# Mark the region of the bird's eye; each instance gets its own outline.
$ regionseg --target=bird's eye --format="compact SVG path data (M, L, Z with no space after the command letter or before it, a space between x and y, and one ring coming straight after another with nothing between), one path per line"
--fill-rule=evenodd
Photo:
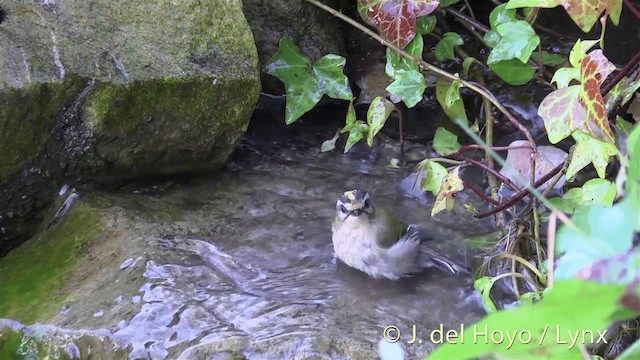
M341 212L346 213L347 211L346 207L344 205L340 205L340 208Z

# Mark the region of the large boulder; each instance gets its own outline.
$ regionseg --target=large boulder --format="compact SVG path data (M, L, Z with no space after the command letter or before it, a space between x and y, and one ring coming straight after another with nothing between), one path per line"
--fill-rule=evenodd
M7 251L29 225L24 222L45 205L65 179L77 178L107 180L210 171L222 167L247 126L260 92L258 57L251 30L244 16L240 0L216 1L120 1L116 2L53 0L28 2L12 1L2 3L0 22L0 121L0 228L0 256Z

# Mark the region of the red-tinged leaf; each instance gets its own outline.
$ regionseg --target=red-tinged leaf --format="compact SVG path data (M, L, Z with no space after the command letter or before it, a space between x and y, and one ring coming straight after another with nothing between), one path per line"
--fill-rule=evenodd
M439 0L358 0L358 10L361 17L369 24L377 28L378 30L387 40L396 45L403 48L412 41L416 34L416 22L418 17L426 16L435 11L439 4Z
M613 23L618 26L622 8L623 0L510 0L506 9L512 9L522 7L532 7L551 8L562 5L572 19L585 33L590 31L604 10L606 16L610 16Z
M549 139L554 144L564 139L576 130L580 130L589 135L601 141L613 144L615 143L614 137L606 115L605 104L600 89L603 81L615 68L613 64L606 59L601 50L596 50L583 57L580 66L580 85L573 85L559 89L549 94L540 104L538 113L544 121Z

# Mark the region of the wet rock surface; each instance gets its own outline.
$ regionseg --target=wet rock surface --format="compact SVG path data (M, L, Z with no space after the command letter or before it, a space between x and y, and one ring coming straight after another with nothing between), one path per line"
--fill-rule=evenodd
M0 27L0 98L0 230L0 257L23 239L34 225L30 222L51 200L64 181L93 179L100 182L216 170L223 166L246 128L260 91L258 56L252 32L243 14L241 1L207 2L174 1L170 2L138 1L103 2L58 0L29 2L13 1L3 3Z
M368 188L377 204L395 212L406 221L429 227L434 247L461 261L472 255L462 242L466 235L489 232L489 222L481 222L460 208L431 220L428 215L434 197L411 198L400 185L412 169L391 169L386 166L397 153L397 142L384 137L371 150L365 145L346 155L337 152L319 153L320 142L332 131L317 118L282 129L266 121L251 128L225 171L217 176L194 179L153 193L142 188L114 193L79 188L79 196L61 222L42 232L44 238L80 210L98 215L101 229L91 242L69 255L77 267L64 276L66 293L51 288L49 298L56 302L55 311L39 313L37 325L24 326L7 320L1 322L18 330L20 342L37 341L41 349L58 349L60 354L83 353L91 343L94 356L128 359L184 359L227 358L270 359L377 359L377 345L386 326L398 326L408 359L422 357L436 346L427 338L431 329L454 329L477 320L484 312L470 278L449 276L434 269L399 282L372 279L333 260L330 225L334 215L335 200L342 191L358 185ZM424 343L409 344L414 324ZM474 200L461 193L460 203ZM429 149L417 147L414 151L426 154ZM117 344L118 353L112 346L98 346L94 344Z

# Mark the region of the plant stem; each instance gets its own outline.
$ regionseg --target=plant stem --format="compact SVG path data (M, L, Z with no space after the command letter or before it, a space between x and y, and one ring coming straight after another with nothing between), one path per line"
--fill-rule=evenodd
M536 267L532 265L526 260L523 258L519 256L507 253L504 253L496 255L498 257L511 259L518 262L529 269L537 276L541 283L543 282L544 278L543 274Z
M636 9L634 5L632 4L630 0L623 0L624 2L624 4L628 10L632 12L636 17L636 18L640 19L640 10Z
M507 201L500 206L488 211L476 215L476 218L483 218L494 214L498 212L508 208L512 206L527 195L530 191L527 189L523 189ZM539 186L543 184L559 172L563 168L564 164L560 164L536 182L534 188L538 188Z
M464 161L455 160L446 158L431 158L430 161L435 161L439 162L448 163L456 165L459 165L464 163Z
M486 201L491 203L497 206L500 205L499 201L492 198L488 196L474 185L467 181L462 180L464 181L463 182L464 187L469 188L481 198Z
M531 149L531 147L527 145L520 145L518 146L503 146L499 147L489 146L489 148L495 151L504 151L520 149ZM465 151L477 149L482 149L484 148L480 145L476 144L471 144L467 145L463 145L458 152L458 154ZM485 119L488 114L486 114L487 110L485 110ZM491 114L491 118L493 119L493 117Z
M475 166L480 168L486 171L494 176L499 179L516 192L522 190L514 184L507 178L503 175L496 171L496 170L477 160L466 157L462 155L456 154L449 155L456 160L461 160Z
M635 67L640 63L640 52L639 50L625 66L622 70L617 73L615 77L610 80L604 87L601 92L603 97L607 95L612 88L627 75L632 72Z
M475 83L461 78L447 72L439 68L413 56L404 50L388 41L378 34L354 20L317 0L305 0L308 2L324 10L337 17L377 40L381 43L392 49L397 53L408 59L412 60L419 64L422 69L426 69L452 81L458 81L465 86L491 101L506 117L510 121L523 133L534 150L536 149L536 144L528 129L519 122L495 97L491 92Z

